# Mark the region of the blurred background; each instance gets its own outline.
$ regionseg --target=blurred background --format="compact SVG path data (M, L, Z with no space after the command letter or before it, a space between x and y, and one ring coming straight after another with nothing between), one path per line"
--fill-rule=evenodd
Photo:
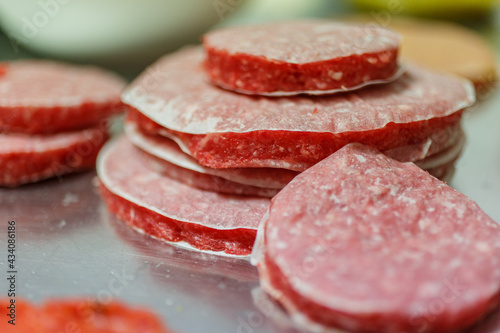
M355 18L382 25L390 25L402 16L410 16L427 19L452 21L477 31L496 51L500 50L500 10L496 0L321 0L109 0L29 0L22 1L0 0L0 60L6 60L30 57L47 57L82 63L95 63L115 70L130 79L161 55L187 44L197 43L204 32L215 27L237 24L304 17L317 17L343 19Z

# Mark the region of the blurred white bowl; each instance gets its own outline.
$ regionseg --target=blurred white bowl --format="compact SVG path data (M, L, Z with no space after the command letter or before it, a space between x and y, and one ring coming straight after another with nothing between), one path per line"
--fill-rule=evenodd
M12 43L35 51L45 56L55 57L78 61L101 63L119 67L129 66L142 67L164 53L185 44L198 41L200 35L212 25L218 22L232 11L231 4L242 1L210 0L17 0L0 0L0 23ZM221 12L220 3L226 4Z

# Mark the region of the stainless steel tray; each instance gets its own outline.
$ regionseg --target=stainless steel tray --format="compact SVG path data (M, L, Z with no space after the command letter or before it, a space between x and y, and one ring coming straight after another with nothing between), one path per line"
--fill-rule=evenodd
M254 306L251 291L259 284L256 269L246 260L218 256L180 249L135 232L108 213L98 194L95 185L95 172L68 176L62 182L56 179L15 189L0 189L0 209L3 227L1 231L2 256L0 260L0 268L5 274L7 270L6 254L7 220L15 220L17 228L17 290L20 297L39 302L49 297L60 297L83 296L105 301L112 299L121 299L138 306L144 305L159 313L170 326L180 332L246 332L248 328L260 332L293 332L275 329ZM7 283L3 277L0 282L2 293L6 297Z

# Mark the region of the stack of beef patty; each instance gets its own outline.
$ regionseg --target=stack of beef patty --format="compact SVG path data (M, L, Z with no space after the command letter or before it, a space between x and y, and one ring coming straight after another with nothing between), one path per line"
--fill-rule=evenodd
M0 64L0 186L13 187L75 172L94 168L98 152L109 136L107 126L108 118L124 110L119 96L126 82L112 73L96 67L80 66L45 60L18 60Z
M178 242L186 246L238 255L250 254L258 225L269 204L269 200L295 176L349 143L356 142L374 147L395 160L415 163L440 179L449 179L464 142L460 122L463 111L474 102L473 87L467 81L431 72L410 65L400 66L397 59L400 36L387 29L324 21L298 21L224 29L212 32L204 36L204 47L190 47L160 59L135 80L122 95L123 102L129 106L125 138L117 139L104 150L97 164L104 195L111 210L133 227L164 240Z

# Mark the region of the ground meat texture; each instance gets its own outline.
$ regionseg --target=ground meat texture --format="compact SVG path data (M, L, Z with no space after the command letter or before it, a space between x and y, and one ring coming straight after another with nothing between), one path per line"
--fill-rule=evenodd
M40 306L36 306L25 300L16 299L17 318L15 327L8 325L4 319L0 324L1 332L32 333L48 333L72 331L82 333L127 333L131 332L158 333L166 333L171 332L162 323L156 314L143 308L131 307L117 301L102 303L87 299L71 299L50 299ZM9 300L4 298L0 303L4 314Z
M369 147L358 144L350 144L315 166L299 175L273 199L267 218L263 221L254 250L253 259L258 266L263 288L286 308L297 323L318 331L324 326L341 328L351 332L458 332L476 322L500 303L500 226L490 218L470 199L410 163L397 162Z
M407 124L397 124L391 123L380 129L363 132L346 132L337 134L312 132L278 131L263 130L252 132L239 133L233 132L198 135L177 132L166 129L145 116L136 110L131 109L128 114L128 119L136 124L139 131L146 135L169 137L173 139L202 165L211 168L235 168L252 167L281 168L298 171L303 171L315 164L349 143L356 142L376 147L394 159L404 162L422 160L452 146L455 142L461 130L460 122L463 111L458 111L446 117L433 119Z
M429 157L423 160L415 162L416 165L430 173L433 176L443 181L447 182L451 181L455 172L455 165L460 156L465 143L465 136L462 131L457 139L455 144L449 148L436 154Z
M291 170L275 168L238 168L216 169L202 166L181 151L176 143L169 139L155 134L149 134L141 132L132 120L131 112L125 130L130 140L136 145L150 154L157 157L160 165L155 166L161 170L173 172L170 176L187 183L192 186L220 192L240 194L244 193L262 196L273 196L276 192L270 189L281 189L299 173ZM401 161L412 161L438 179L445 181L450 181L454 173L454 166L460 155L465 142L465 136L459 126L453 126L437 133L435 142L429 139L421 143L399 147L384 151L385 154ZM145 131L155 133L162 130L155 123L146 119L142 124ZM261 189L256 192L250 188L232 188L234 184L226 183L224 179L231 182L260 187ZM188 171L182 169L194 170L198 175L186 173ZM217 176L210 179L202 174ZM437 152L436 146L440 148L449 147ZM181 168L172 168L173 164Z
M281 167L300 171L319 161L347 143L360 141L384 150L425 141L436 131L445 131L458 123L460 112L474 102L474 90L471 84L456 78L432 73L415 67L409 67L407 73L393 83L367 88L346 94L323 97L294 97L270 98L245 96L220 89L207 82L206 74L201 66L203 52L198 48L188 48L161 59L132 83L122 96L124 102L161 127L203 165L214 168L259 167Z
M203 44L207 54L206 69L213 82L227 89L253 94L283 95L304 93L321 94L339 92L355 89L368 84L385 82L398 78L398 49L400 42L400 37L397 33L381 27L372 27L319 20L311 20L233 27L217 30L204 35Z
M103 119L113 114L123 111L123 106L120 100L120 94L125 85L125 81L109 72L96 68L71 65L42 60L24 60L5 63L5 73L0 78L0 132L35 134L45 134L82 129L93 126Z
M107 145L99 156L97 167L98 176L102 184L102 192L110 210L131 226L161 240L176 242L184 241L196 249L203 250L218 251L223 254L247 255L251 252L258 225L269 204L270 199L221 194L197 189L178 182L146 167L138 149L123 137Z
M79 131L63 133L46 136L33 136L22 134L0 134L0 186L12 187L54 177L60 177L66 174L94 168L98 152L109 136L106 128L99 126Z
M256 187L281 190L294 177L299 173L287 169L264 168L243 168L221 169L215 169L202 166L192 157L184 153L174 141L158 135L147 135L139 131L135 123L127 121L125 125L125 132L128 138L131 142L142 150L155 157L168 163L200 174L204 174L217 177L231 182Z
M148 153L142 152L144 163L153 170L175 180L193 187L208 191L230 194L250 196L272 197L278 193L279 189L252 186L230 181L220 177L191 170L166 161Z

